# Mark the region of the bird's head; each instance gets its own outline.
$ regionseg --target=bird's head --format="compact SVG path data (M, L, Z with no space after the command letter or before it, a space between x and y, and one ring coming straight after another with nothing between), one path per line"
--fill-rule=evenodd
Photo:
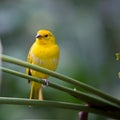
M39 30L37 33L36 37L36 41L40 44L47 45L55 44L56 43L54 35L49 31L47 30Z

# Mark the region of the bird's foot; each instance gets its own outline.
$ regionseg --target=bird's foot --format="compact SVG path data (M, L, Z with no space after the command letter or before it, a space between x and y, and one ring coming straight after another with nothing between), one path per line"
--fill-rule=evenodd
M49 85L49 81L46 79L41 79L45 81L45 82L46 83L41 86L45 87Z

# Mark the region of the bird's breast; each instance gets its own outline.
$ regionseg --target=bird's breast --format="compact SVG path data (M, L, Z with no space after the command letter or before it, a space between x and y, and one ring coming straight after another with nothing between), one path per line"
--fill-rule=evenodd
M56 56L51 56L49 55L46 57L43 56L43 57L39 55L37 56L32 52L30 52L30 55L32 59L32 64L33 64L46 68L51 70L55 70L58 64L58 58L59 60L58 56L54 55Z

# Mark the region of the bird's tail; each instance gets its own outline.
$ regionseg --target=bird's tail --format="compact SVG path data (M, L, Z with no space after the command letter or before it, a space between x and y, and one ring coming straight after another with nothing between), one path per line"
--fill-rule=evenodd
M42 84L40 84L36 82L32 81L31 86L30 99L36 99L43 100L42 89Z

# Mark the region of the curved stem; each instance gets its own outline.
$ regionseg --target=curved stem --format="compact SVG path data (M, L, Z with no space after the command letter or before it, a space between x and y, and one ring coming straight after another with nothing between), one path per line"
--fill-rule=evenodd
M113 119L118 119L120 118L119 116L120 112L118 112L106 111L95 108L90 108L92 107L85 106L78 104L64 102L56 101L49 101L45 100L43 101L35 100L31 99L33 100L28 99L18 98L12 98L4 97L0 97L0 104L7 104L22 105L35 105L39 106L54 107L58 108L71 109L76 110L89 112L101 115L108 117L115 118Z
M22 61L23 60L16 59L5 55L1 55L1 58L3 61L15 64L26 67L33 69L37 71L42 72L57 78L64 81L80 87L81 88L89 92L90 93L94 94L104 99L113 103L114 104L116 104L116 106L119 106L120 109L120 100L118 100L118 99L111 96L102 92L99 90L91 86L86 84L74 79L67 76L63 75L59 73L54 72L38 66L30 64L30 63Z
M104 108L108 109L112 108L113 109L120 109L119 106L116 105L112 103L96 97L90 95L83 92L77 91L77 90L75 91L74 89L70 89L70 88L55 84L56 83L50 82L49 81L49 86L62 91L67 93L75 97L76 97L76 98L88 103L97 107L103 108L104 110ZM0 69L5 72L21 77L37 82L44 84L45 84L45 81L40 79L33 76L28 75L12 70L7 68L1 67Z

